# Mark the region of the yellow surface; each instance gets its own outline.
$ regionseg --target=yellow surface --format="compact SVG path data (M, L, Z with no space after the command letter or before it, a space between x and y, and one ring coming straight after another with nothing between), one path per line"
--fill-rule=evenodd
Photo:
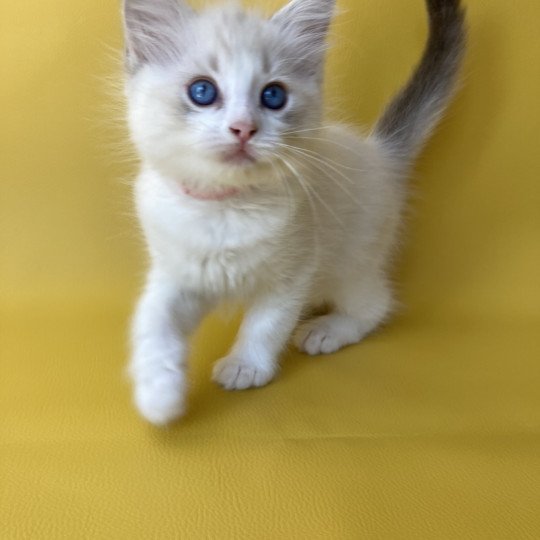
M194 351L190 415L180 425L160 431L141 423L130 405L129 387L123 377L127 320L145 264L130 211L128 179L134 169L123 162L114 147L125 135L117 112L112 111L104 79L115 71L109 48L121 46L116 2L32 0L2 3L0 10L1 95L0 164L0 538L5 539L186 539L540 538L540 396L539 281L540 183L538 151L540 72L538 68L540 3L536 0L469 0L471 43L464 90L418 164L406 242L396 275L405 309L390 325L358 346L331 357L312 359L291 352L276 383L262 390L229 394L209 383L211 362L229 346L235 325L211 318L198 335ZM340 4L348 9L334 28L335 46L329 67L328 98L351 121L369 123L417 58L426 33L421 0L347 0Z

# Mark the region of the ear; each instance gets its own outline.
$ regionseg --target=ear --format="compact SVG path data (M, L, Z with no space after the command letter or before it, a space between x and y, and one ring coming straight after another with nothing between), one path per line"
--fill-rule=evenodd
M292 0L291 2L275 14L272 19L295 38L303 38L309 41L318 48L322 48L326 39L334 11L335 5L335 0Z
M123 0L123 10L126 46L126 62L128 69L133 70L140 64L149 63L164 63L177 57L180 51L179 40L182 30L186 23L194 14L193 10L182 0Z

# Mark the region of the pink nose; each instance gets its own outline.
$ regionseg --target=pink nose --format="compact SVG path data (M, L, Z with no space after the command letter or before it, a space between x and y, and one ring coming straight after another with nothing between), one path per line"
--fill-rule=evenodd
M238 138L243 144L250 140L257 132L257 127L253 123L240 121L235 123L230 126L230 132Z

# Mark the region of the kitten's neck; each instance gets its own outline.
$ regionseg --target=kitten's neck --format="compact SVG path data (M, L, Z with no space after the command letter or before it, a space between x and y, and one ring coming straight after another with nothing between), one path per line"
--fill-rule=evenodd
M143 170L151 171L176 190L191 198L202 201L225 201L243 194L260 192L277 193L282 191L282 178L276 174L275 167L263 165L233 170L229 167L217 167L213 164L200 160L196 163L187 159L184 167L177 166L168 170L159 169L148 163L142 165Z
M185 194L195 199L202 201L224 201L240 194L241 192L240 188L233 187L213 188L203 189L205 188L194 188L181 184L181 188L184 193Z

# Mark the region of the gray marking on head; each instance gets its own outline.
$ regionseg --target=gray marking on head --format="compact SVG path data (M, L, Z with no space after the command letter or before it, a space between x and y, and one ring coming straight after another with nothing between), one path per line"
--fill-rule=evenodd
M295 126L301 123L302 119L304 115L299 109L291 108L285 112L283 118L284 122L291 126Z
M267 75L269 74L272 68L272 65L269 54L269 51L263 49L262 54L262 68L263 72Z
M209 59L209 65L211 70L215 72L219 72L219 59L217 54L212 54Z

